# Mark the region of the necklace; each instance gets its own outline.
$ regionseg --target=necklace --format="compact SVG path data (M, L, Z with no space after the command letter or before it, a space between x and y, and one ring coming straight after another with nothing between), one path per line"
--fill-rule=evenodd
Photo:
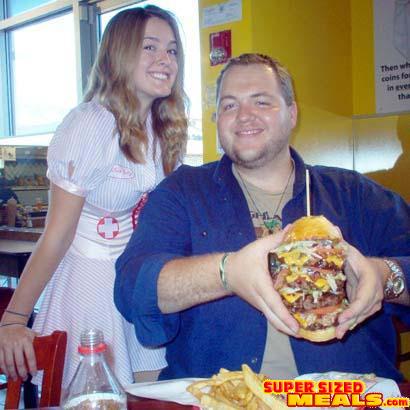
M294 171L294 163L292 159L292 167L290 172L285 186L283 190L280 194L280 197L272 218L266 220L262 216L262 222L264 226L267 230L269 234L275 233L282 228L282 218L278 215L278 211L283 200L285 193L289 186L290 181ZM249 191L247 186L239 171L236 168L236 173L237 173L244 188L247 194L258 214L258 219L263 215Z

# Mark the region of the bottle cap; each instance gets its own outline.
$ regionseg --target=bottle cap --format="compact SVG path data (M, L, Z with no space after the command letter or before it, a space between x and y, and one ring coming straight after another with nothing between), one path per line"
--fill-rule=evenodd
M104 342L103 331L96 329L91 329L82 332L80 338L80 345L78 348L79 353L82 354L100 353L106 351L106 345Z

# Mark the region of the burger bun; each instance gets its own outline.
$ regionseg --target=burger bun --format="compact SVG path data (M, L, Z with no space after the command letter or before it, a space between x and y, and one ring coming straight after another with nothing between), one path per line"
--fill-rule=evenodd
M284 240L286 243L300 241L315 239L332 239L330 240L342 239L342 237L339 229L326 218L321 215L319 216L309 216L303 217L295 221L287 233Z
M334 339L336 336L336 329L334 326L330 326L330 327L323 329L318 330L314 330L314 331L301 328L299 330L298 335L302 338L306 339L313 342L325 342Z

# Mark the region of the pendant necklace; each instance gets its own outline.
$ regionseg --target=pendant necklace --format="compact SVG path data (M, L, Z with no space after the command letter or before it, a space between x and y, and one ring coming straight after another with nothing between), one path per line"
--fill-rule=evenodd
M285 194L287 190L293 174L294 170L294 162L292 159L292 168L287 180L286 184L283 190L280 195L279 201L274 212L273 218L266 220L262 218L262 222L264 226L268 231L269 235L282 229L282 218L277 214ZM239 177L246 192L254 207L258 213L258 219L263 215L256 204L255 200L250 193L244 180L240 172L236 170Z

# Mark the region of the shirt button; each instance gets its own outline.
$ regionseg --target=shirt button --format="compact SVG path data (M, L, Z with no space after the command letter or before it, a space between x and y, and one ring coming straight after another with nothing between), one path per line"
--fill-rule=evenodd
M254 364L256 364L258 362L258 358L255 357L251 359L251 363Z
M204 238L205 237L207 236L207 231L202 231L201 234Z

